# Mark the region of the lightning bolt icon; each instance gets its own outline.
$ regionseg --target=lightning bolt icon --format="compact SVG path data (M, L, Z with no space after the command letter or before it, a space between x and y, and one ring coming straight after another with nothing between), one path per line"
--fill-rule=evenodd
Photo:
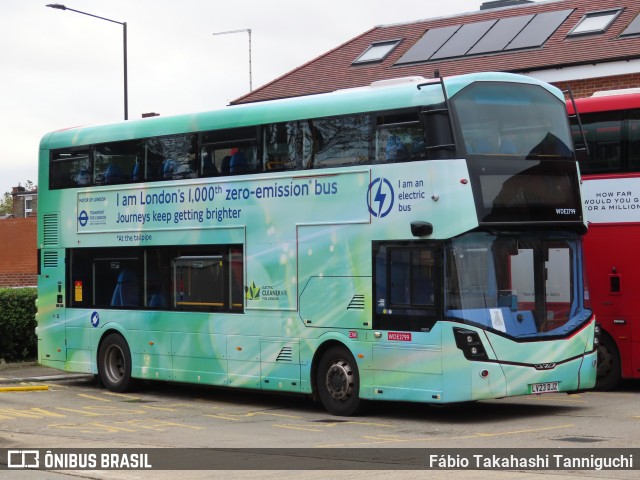
M377 192L374 198L374 201L379 203L377 217L380 217L381 212L383 207L386 196L386 194L382 193L382 188L383 182L384 181L380 180Z

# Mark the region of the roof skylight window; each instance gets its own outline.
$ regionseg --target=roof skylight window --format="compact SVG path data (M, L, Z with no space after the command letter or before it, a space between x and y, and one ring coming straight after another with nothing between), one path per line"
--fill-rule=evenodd
M400 39L389 41L372 43L352 64L379 62L385 59L401 41Z
M622 37L627 36L636 35L640 34L640 15L637 15L634 20L630 23L620 36Z
M604 33L618 16L621 14L622 9L617 9L613 10L590 12L586 13L576 25L568 34L569 36L598 33Z

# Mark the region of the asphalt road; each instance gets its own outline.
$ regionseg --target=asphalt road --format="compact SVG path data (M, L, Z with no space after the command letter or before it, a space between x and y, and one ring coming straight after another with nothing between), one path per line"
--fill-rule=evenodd
M398 403L370 403L358 417L335 417L326 413L319 404L300 397L159 383L141 385L134 393L122 394L112 393L96 385L91 377L62 375L54 370L35 367L0 370L0 449L121 448L135 449L160 448L214 448L218 449L303 448L316 452L352 452L356 458L364 449L384 465L381 470L270 470L292 459L285 453L269 457L263 465L248 458L247 470L215 471L189 470L182 472L171 471L81 470L58 472L0 470L0 478L40 479L79 478L119 479L132 478L217 478L332 478L347 475L352 479L401 478L500 478L539 479L553 475L554 479L579 478L637 479L640 470L580 470L526 471L520 468L500 470L431 470L409 471L396 468L403 460L397 456L414 449L428 453L435 450L503 448L520 450L534 448L548 452L566 448L597 449L640 448L640 382L631 382L614 392L590 392L573 395L553 394L488 401L444 407Z

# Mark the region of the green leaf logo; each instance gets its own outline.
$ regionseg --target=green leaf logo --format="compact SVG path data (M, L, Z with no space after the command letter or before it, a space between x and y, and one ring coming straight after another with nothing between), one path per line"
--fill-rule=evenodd
M255 300L259 299L260 295L260 287L256 286L254 281L250 286L245 286L246 299L251 300Z

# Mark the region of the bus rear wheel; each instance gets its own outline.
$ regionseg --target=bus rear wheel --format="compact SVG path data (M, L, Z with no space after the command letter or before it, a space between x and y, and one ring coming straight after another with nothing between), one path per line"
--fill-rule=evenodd
M349 416L355 414L360 406L359 389L359 374L356 362L352 354L344 346L334 346L324 353L318 366L317 379L318 394L322 404L329 413L339 416Z
M612 390L618 383L621 377L621 365L619 352L612 338L603 332L601 335L597 353L597 370L596 389L604 391Z
M130 350L126 341L121 335L113 333L106 337L100 346L98 356L98 367L100 379L104 386L111 391L120 393L125 392L131 389L133 385L133 381L131 377L131 357Z

